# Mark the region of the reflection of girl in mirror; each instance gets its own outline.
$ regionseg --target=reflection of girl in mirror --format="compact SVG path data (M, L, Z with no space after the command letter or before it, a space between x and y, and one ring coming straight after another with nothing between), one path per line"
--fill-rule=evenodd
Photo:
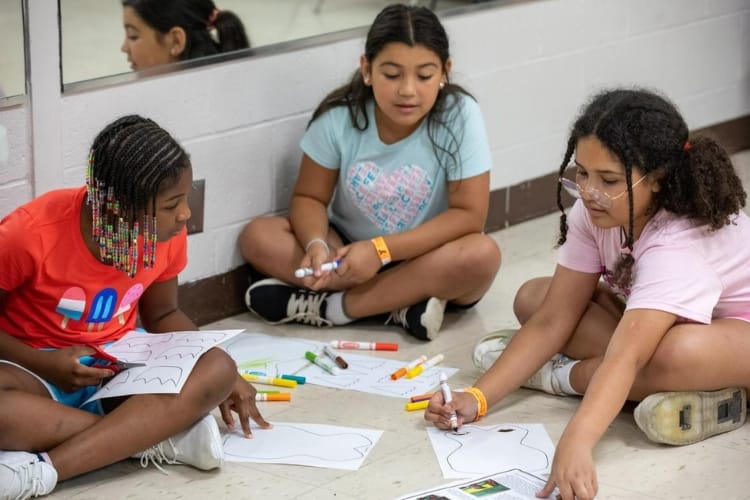
M125 37L121 50L126 53L133 70L140 70L159 65L184 60L209 56L225 52L249 48L249 42L242 22L234 13L218 9L212 0L122 0Z
M467 309L480 300L492 283L501 261L497 243L482 233L488 209L491 158L481 113L475 100L460 87L449 82L451 63L446 32L434 13L427 8L393 4L379 13L369 31L359 67L350 82L327 95L314 113L301 144L304 153L288 216L255 218L240 236L243 256L259 272L274 277L252 283L245 296L249 309L271 323L296 322L320 325L342 325L361 318L390 313L389 320L420 340L431 340L441 327L446 302L454 309ZM313 268L311 276L296 278L295 268ZM340 261L333 271L320 269L326 261Z

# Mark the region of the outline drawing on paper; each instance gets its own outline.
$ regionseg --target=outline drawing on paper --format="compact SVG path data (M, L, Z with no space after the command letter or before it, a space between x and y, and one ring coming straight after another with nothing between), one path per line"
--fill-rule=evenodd
M381 435L382 431L317 424L287 423L274 423L272 429L253 431L253 440L247 440L239 431L223 435L225 460L237 462L274 463L293 464L352 470L358 469Z
M460 428L465 434L457 435L450 431L428 428L433 447L446 478L470 477L483 475L497 471L517 468L532 473L546 473L550 471L551 457L554 452L554 446L543 428L542 424L498 424L490 426L480 426L473 424L466 424Z

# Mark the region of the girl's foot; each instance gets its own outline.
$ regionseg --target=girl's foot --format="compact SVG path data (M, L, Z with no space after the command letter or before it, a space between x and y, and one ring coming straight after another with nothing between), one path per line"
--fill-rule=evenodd
M37 454L18 451L0 451L0 499L27 499L48 494L53 491L57 483L57 472L52 465L41 459Z
M332 326L332 322L325 317L327 292L317 292L291 286L280 280L273 278L269 278L253 283L247 290L245 296L245 302L249 310L270 324L279 324L293 322L318 326Z
M441 328L447 301L432 297L427 300L411 306L392 312L384 324L394 323L401 326L411 335L420 340L426 341L433 340Z

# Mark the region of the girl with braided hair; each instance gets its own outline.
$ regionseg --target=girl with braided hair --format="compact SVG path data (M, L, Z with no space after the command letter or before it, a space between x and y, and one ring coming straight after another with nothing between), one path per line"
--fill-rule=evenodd
M243 23L235 13L227 10L220 10L212 0L122 0L125 36L121 49L127 56L133 70L140 70L168 63L214 55L226 52L249 48L250 44Z
M189 156L169 134L152 121L132 114L110 124L97 136L90 151L86 186L49 192L18 208L0 222L0 423L0 490L0 498L28 498L50 493L58 482L135 455L143 464L182 463L206 470L218 467L224 462L218 424L209 412L218 405L226 425L233 427L232 411L237 411L244 434L250 436L249 418L267 428L254 403L255 389L239 377L234 361L221 349L210 349L198 361L179 394L143 394L84 403L115 372L94 362L92 345L104 345L135 329L137 318L148 332L195 331L197 327L177 305L178 273L187 265L186 223L190 216L187 198L193 184Z
M516 296L513 309L522 327L518 332L504 331L482 339L474 350L474 364L486 372L468 392L456 393L452 404L445 404L438 393L430 403L424 418L447 429L451 410L457 411L460 423L473 421L521 385L559 395L583 395L582 403L559 440L548 483L538 496L548 496L556 486L564 500L595 498L598 487L592 451L627 400L641 401L635 410L636 423L652 441L675 445L689 444L743 425L746 413L746 391L750 384L750 321L750 222L742 209L747 198L726 152L708 137L689 138L687 125L670 101L647 90L616 89L597 94L575 121L559 171L558 202L561 213L558 265L552 278L536 278L522 285ZM568 214L563 208L562 190L577 198Z

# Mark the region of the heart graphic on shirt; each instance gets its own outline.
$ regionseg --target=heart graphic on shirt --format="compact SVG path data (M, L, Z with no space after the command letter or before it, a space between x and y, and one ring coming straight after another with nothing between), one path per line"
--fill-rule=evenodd
M385 173L373 162L362 162L352 166L347 175L347 190L353 202L360 210L382 233L389 234L400 232L410 228L414 220L425 211L432 192L432 181L421 167L414 165L405 165L389 173Z

